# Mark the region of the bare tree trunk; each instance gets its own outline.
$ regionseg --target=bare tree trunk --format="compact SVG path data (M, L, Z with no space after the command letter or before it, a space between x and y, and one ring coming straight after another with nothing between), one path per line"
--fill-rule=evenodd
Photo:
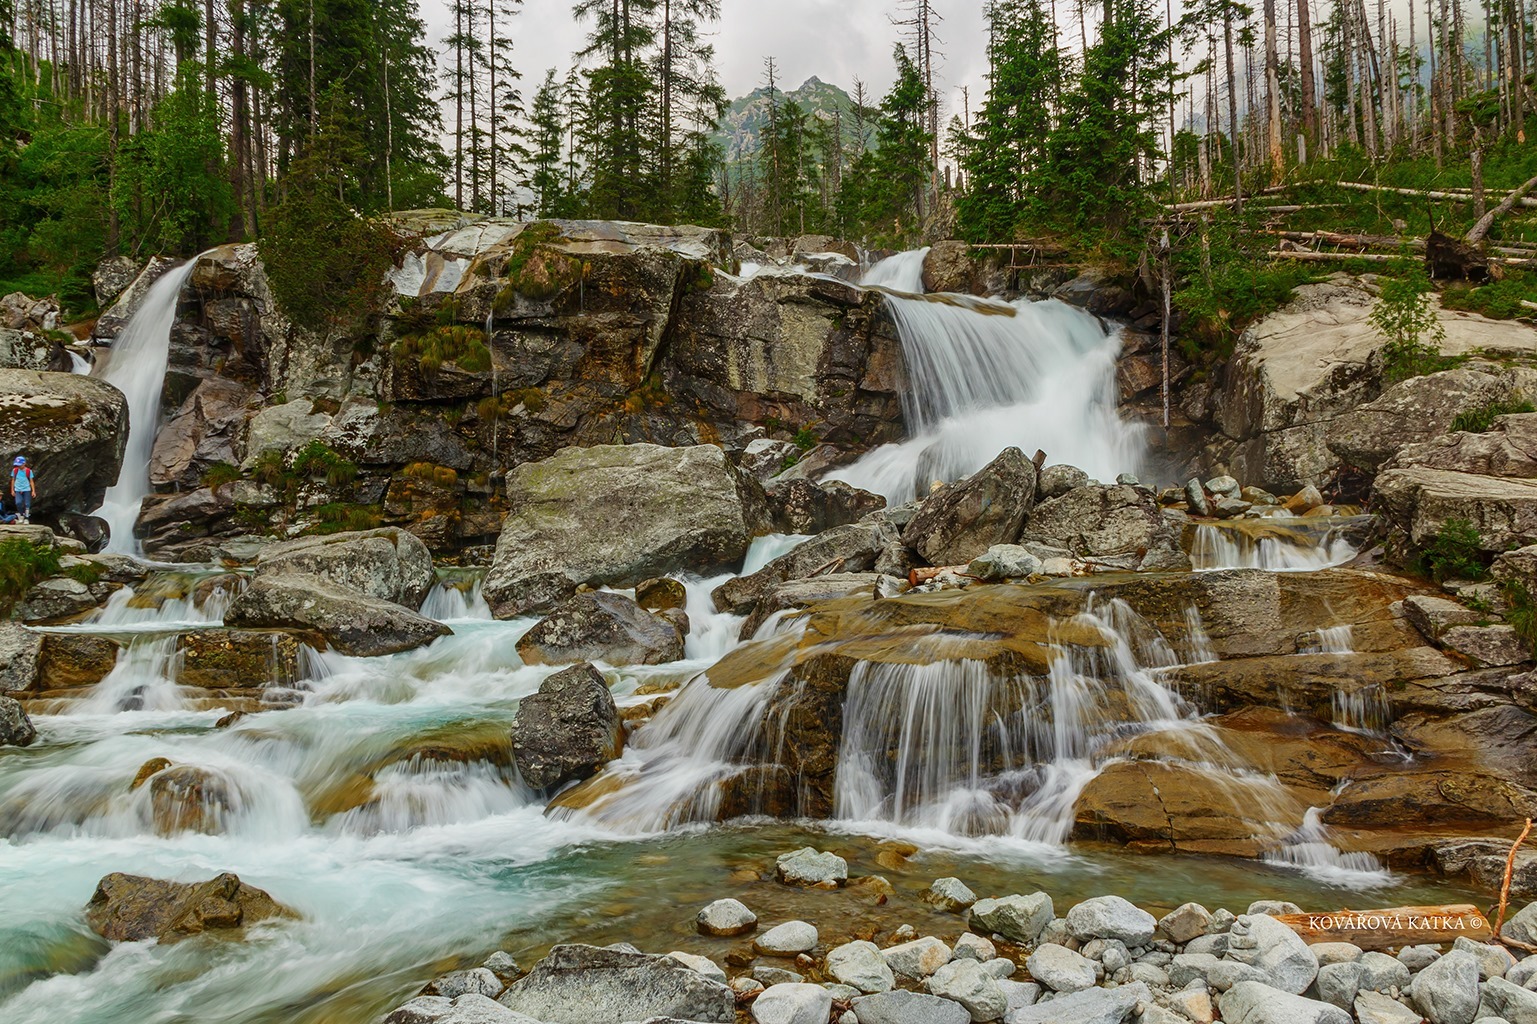
M1284 164L1280 115L1280 94L1278 64L1276 12L1275 0L1264 0L1265 42L1266 58L1265 62L1267 111L1267 143L1272 183L1279 180Z
M1232 13L1230 8L1224 20L1225 54L1228 95L1229 119L1229 134L1233 157L1232 159L1236 198L1235 209L1241 212L1243 203L1242 178L1237 110L1237 91L1234 59Z

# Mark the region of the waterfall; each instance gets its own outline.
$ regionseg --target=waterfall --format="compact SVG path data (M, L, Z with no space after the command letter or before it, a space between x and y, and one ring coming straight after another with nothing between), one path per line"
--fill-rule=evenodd
M1375 856L1368 852L1344 853L1332 844L1328 828L1322 821L1322 809L1314 807L1307 811L1302 825L1277 849L1266 853L1262 860L1271 865L1299 870L1307 874L1333 883L1359 889L1387 885L1394 879Z
M423 616L440 622L461 621L491 621L493 616L482 592L483 576L473 578L460 580L440 580L425 600L421 610Z
M196 259L166 273L150 287L142 302L112 346L108 358L98 366L98 376L123 392L128 402L129 432L118 482L108 490L97 514L108 522L112 531L108 552L137 555L141 548L133 533L143 499L150 493L149 466L160 418L161 399L169 355L170 333L175 319L181 290L196 263Z
M1347 538L1348 526L1337 520L1324 520L1322 527L1303 525L1306 521L1240 520L1221 523L1200 523L1193 526L1190 554L1194 568L1199 571L1250 568L1281 572L1315 571L1343 564L1356 557L1359 549Z
M933 483L951 481L973 473L1011 444L1030 454L1043 449L1053 463L1070 463L1103 480L1138 470L1144 445L1142 428L1118 417L1116 367L1121 341L1093 316L1057 301L1007 303L958 295L921 295L923 251L892 256L869 270L862 284L887 290L887 307L900 337L911 383L902 400L908 440L879 448L829 476L884 495L895 504L928 492Z

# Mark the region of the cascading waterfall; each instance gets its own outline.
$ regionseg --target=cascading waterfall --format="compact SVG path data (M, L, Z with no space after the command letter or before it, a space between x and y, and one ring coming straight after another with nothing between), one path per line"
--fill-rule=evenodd
M129 432L118 482L108 490L97 514L108 522L112 531L107 551L135 555L141 550L133 531L144 499L150 494L149 468L160 417L161 396L169 358L170 333L175 320L181 290L198 261L194 259L164 275L149 288L141 304L114 343L97 375L123 392L128 402Z
M1345 853L1332 844L1328 828L1322 820L1322 809L1314 807L1307 811L1303 823L1280 847L1265 854L1262 860L1272 865L1300 870L1316 877L1355 888L1383 887L1393 881L1393 876L1373 854L1362 851Z
M1139 468L1144 447L1142 428L1118 417L1115 366L1121 342L1090 314L1056 301L1007 303L957 295L921 295L924 250L890 257L867 272L863 285L888 289L888 308L901 338L911 384L903 403L909 440L881 447L829 476L887 496L895 504L928 492L932 483L952 481L973 473L1011 444L1030 454L1043 449L1053 463L1073 464L1106 481Z
M1199 523L1194 525L1190 554L1194 568L1198 571L1251 568L1280 572L1316 571L1344 564L1355 557L1360 549L1350 540L1351 527L1334 521L1327 522L1322 530L1305 526L1306 520L1266 519L1218 523Z

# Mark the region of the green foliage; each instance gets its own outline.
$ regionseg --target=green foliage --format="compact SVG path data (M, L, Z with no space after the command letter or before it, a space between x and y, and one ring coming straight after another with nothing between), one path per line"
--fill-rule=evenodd
M807 425L800 428L794 435L791 440L803 453L817 446L819 439L811 426Z
M60 555L55 547L36 546L26 539L14 538L0 542L0 613L8 614L29 590L39 581L60 572Z
M1502 587L1502 592L1506 605L1505 619L1525 644L1529 651L1537 652L1537 601L1523 583L1517 580L1507 580Z
M484 373L492 369L492 360L484 332L480 329L461 325L436 327L420 334L407 335L396 342L394 351L397 358L417 360L422 371L429 375L437 373L446 363L468 373Z
M1537 411L1532 402L1523 399L1517 400L1493 402L1477 408L1459 413L1452 422L1449 433L1462 432L1480 433L1487 432L1492 426L1495 419L1503 415L1529 413Z
M238 466L224 462L218 462L208 467L201 476L200 482L204 487L215 488L234 482L242 478L242 474Z
M933 139L926 126L929 107L927 93L913 58L900 45L894 52L898 78L881 103L876 124L877 147L860 155L846 177L839 199L839 214L847 223L863 225L871 240L902 246L920 238L928 211L925 196L931 183L930 150Z
M1422 269L1411 263L1409 269L1400 276L1382 278L1380 295L1369 317L1371 324L1387 342L1382 349L1384 381L1390 384L1443 369L1454 362L1440 355L1439 343L1445 339L1445 331L1427 297L1430 286Z
M1474 312L1493 319L1537 319L1537 311L1522 302L1537 302L1537 274L1511 270L1506 278L1476 287L1457 285L1447 287L1442 294L1442 304L1447 308Z
M1436 535L1421 550L1415 564L1415 569L1439 583L1454 579L1476 581L1487 579L1489 558L1482 546L1482 538L1472 523L1466 520L1453 518L1445 521Z
M219 111L200 87L183 84L151 111L149 125L126 141L120 149L111 197L124 231L148 251L198 251L226 235L236 207L226 164Z
M352 483L358 475L358 468L356 464L346 459L319 439L308 443L296 453L292 466L292 473L299 478L323 478L330 487L340 487Z
M563 240L564 236L557 225L549 222L539 222L526 226L513 240L504 270L505 284L495 298L495 312L503 313L512 308L518 294L537 301L548 299L583 279L587 269L585 262L553 249L550 244Z
M336 533L365 531L377 528L381 521L381 512L377 506L342 503L329 503L315 507L312 511L318 522L304 532L308 534L327 535Z
M1184 284L1173 293L1172 302L1182 319L1178 342L1187 358L1199 362L1206 353L1222 359L1230 356L1237 338L1246 327L1290 302L1295 287L1317 280L1318 274L1299 263L1267 260L1241 233L1240 225L1227 225L1209 230L1204 243L1194 239L1175 250L1174 269Z

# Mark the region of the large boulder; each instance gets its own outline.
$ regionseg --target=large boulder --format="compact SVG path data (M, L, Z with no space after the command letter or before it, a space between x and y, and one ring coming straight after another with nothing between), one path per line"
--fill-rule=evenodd
M738 566L752 537L764 529L766 516L761 492L732 466L721 449L707 445L683 448L640 444L564 450L543 462L520 465L507 475L509 509L483 591L496 616L504 618L549 608L574 593L578 584L628 586L679 569L705 573Z
M617 708L604 677L592 665L578 665L545 678L537 693L521 699L511 729L514 760L526 784L542 789L588 778L619 754L623 738Z
M71 368L69 358L59 340L32 332L0 327L0 368L42 371L69 372Z
M617 666L641 664L654 665L680 660L683 654L683 638L675 624L642 608L627 597L609 592L584 592L565 600L517 641L517 651L526 664L559 665L595 661Z
M871 571L883 551L897 538L890 526L880 520L839 527L807 540L754 573L728 580L712 592L712 598L718 610L744 614L778 585L824 573L855 574Z
M1163 516L1153 492L1145 488L1127 485L1085 485L1040 503L1031 513L1022 535L1025 539L1065 549L1101 567L1154 571L1175 571L1189 569L1190 563L1180 544L1182 530Z
M1537 373L1527 370L1464 367L1412 378L1388 388L1381 396L1328 423L1326 434L1328 448L1347 465L1373 472L1406 445L1431 441L1447 433L1459 414L1496 404L1519 402L1537 391Z
M206 882L184 883L116 873L102 877L86 909L86 920L91 929L110 941L158 940L163 945L192 935L205 933L237 938L244 928L272 918L297 916L262 890L241 882L237 876L228 872Z
M180 261L174 258L156 256L151 258L136 275L117 289L112 305L106 308L92 328L92 339L99 343L109 343L116 339L138 310L154 283L180 265Z
M231 627L262 629L287 629L317 633L332 647L343 654L358 656L375 656L398 653L420 647L453 632L448 627L425 618L406 607L347 588L320 576L294 572L257 576L229 608L224 621Z
M928 498L903 531L902 540L932 565L966 564L995 545L1015 542L1034 504L1037 484L1035 465L1016 447L1001 452L992 462L967 479L951 484Z
M156 436L149 469L151 483L158 487L195 488L206 471L216 464L239 465L244 453L242 435L256 397L250 389L240 383L220 378L210 378L202 381L160 429Z
M10 467L16 456L26 456L34 468L37 490L33 515L42 518L65 512L89 512L100 505L107 489L117 482L129 428L126 397L109 383L80 375L22 370L0 370L0 464Z
M179 635L176 646L180 662L176 681L181 685L217 690L259 689L271 684L286 684L299 677L301 647L299 638L287 633L268 631L217 628L199 630Z
M841 481L816 482L803 478L794 478L769 484L766 494L775 529L780 533L813 535L829 529L854 523L886 506L885 498Z
M497 1000L504 1006L548 1024L619 1024L661 1016L696 1022L725 1024L735 1020L735 996L731 989L669 957L646 954L620 948L604 948L582 945L558 945L524 977L511 985Z
M38 680L44 640L43 635L14 622L4 621L0 623L0 693L25 691L33 688Z
M18 701L10 697L0 695L0 746L17 746L22 747L30 745L36 737L36 731L26 712Z
M375 530L308 537L266 547L257 560L257 579L297 573L319 576L338 586L372 597L418 610L436 582L431 553L422 541L407 531L390 527Z
M1258 981L1244 980L1234 985L1218 998L1222 1019L1233 1024L1351 1024L1352 1020L1350 1013L1334 1005L1285 992Z

